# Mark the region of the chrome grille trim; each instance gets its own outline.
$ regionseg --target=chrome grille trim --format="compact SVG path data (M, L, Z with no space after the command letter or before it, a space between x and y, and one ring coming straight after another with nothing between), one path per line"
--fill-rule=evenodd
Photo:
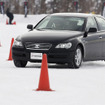
M52 44L48 43L38 43L26 42L25 45L26 49L35 50L49 50L51 48Z

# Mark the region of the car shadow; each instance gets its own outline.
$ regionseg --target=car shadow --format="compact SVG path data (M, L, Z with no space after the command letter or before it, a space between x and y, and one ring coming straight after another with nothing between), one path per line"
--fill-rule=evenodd
M103 61L91 61L87 62L83 62L82 66L81 67L81 68L85 68L86 70L86 68L89 69L93 69L97 68L102 69L100 68L105 68L105 62Z
M104 67L105 69L105 62L103 61L90 61L88 62L83 62L80 68L79 69L93 69L98 68L100 69ZM68 65L66 64L48 64L48 68L55 69L69 69L74 70L74 69L72 68L68 68ZM37 63L31 64L31 63L27 65L26 68L41 68L41 63ZM75 70L79 70L77 69L75 69Z
M59 69L69 69L67 65L68 64L48 64L48 68L49 68L56 69L54 68ZM26 68L41 68L41 63L36 63L38 64L31 64L26 66Z

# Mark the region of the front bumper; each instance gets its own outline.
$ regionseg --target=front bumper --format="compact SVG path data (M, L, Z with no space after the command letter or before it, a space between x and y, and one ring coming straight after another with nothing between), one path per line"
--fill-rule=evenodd
M12 58L15 60L21 60L33 62L41 62L41 60L33 59L35 60L30 59L30 54L31 52L42 53L44 54L45 52L47 54L48 62L51 63L68 63L73 60L74 51L72 51L65 49L55 49L47 51L41 51L43 50L39 51L33 50L28 50L24 48L18 48L12 47Z

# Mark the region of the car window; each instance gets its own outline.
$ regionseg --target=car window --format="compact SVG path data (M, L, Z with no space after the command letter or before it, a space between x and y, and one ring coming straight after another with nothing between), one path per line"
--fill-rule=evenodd
M49 23L49 18L47 18L43 21L42 22L42 26L40 23L39 26L40 28L44 28L47 27L48 21Z
M99 30L105 30L105 19L104 19L100 17L96 17L97 22L99 27Z
M86 29L89 30L89 28L97 28L97 24L94 18L93 17L89 17L87 20L87 22Z
M85 20L85 18L77 17L62 16L49 16L51 17L47 17L43 20L37 25L36 29L44 29L59 30L66 30L79 31L83 31Z

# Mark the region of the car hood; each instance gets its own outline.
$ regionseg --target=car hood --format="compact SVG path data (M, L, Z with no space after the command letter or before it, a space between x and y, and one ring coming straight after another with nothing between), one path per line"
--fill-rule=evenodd
M28 42L43 43L56 43L63 42L71 38L77 37L83 35L83 32L75 31L64 31L60 30L62 31L58 31L52 30L54 31L50 30L33 30L35 31L31 31L21 37L21 40L24 42Z

